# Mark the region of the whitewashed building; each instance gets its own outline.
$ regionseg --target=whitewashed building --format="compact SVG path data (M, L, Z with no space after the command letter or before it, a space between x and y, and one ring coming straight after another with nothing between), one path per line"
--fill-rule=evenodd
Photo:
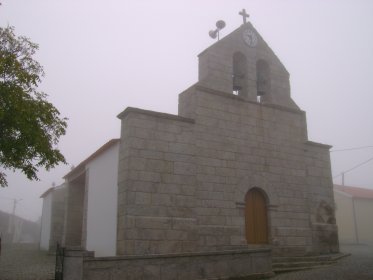
M336 206L336 217L340 242L346 244L373 244L373 225L372 221L373 209L373 190L356 187L334 185L334 194Z
M53 251L55 249L57 242L61 244L64 223L65 205L66 186L63 183L62 185L55 187L50 188L39 197L43 199L43 204L41 221L40 242L40 249L45 250L49 250Z
M66 212L64 232L64 245L69 246L80 246L90 251L94 251L96 256L116 256L117 204L118 187L117 189L118 168L119 139L112 139L100 148L65 176L65 182L68 194L66 204Z

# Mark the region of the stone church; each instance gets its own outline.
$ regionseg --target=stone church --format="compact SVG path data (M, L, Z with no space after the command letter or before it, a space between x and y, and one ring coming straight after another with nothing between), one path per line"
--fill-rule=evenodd
M288 71L249 21L199 54L199 81L180 94L178 116L128 107L118 116L122 121L118 181L118 219L117 254L153 254L223 250L245 246L254 247L270 245L273 255L308 255L338 252L338 239L334 211L333 188L329 152L331 146L309 141L307 135L306 115L291 98Z
M118 152L116 257L104 258L85 258L82 267L84 279L216 279L271 272L270 256L309 256L339 252L337 229L335 221L333 189L329 152L331 146L308 141L306 115L292 99L290 93L289 74L282 63L251 24L247 22L199 54L199 81L180 94L178 115L174 115L129 107L117 116L121 121L121 138L118 145Z

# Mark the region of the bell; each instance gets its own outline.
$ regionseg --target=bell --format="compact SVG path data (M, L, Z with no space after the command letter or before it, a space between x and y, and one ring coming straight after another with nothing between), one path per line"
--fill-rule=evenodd
M243 88L241 86L234 84L233 87L233 91L239 91Z
M235 75L234 73L233 78L233 91L238 91L242 90L242 85L241 85L243 81L242 82L243 75L237 75L237 74Z
M257 84L257 96L261 96L265 95L265 94L267 91L268 86L267 85L267 80L263 79L265 78L258 77Z

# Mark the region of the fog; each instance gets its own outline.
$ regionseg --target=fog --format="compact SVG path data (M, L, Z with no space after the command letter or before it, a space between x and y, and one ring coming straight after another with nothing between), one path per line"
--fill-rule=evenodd
M291 75L291 94L296 103L307 112L308 134L311 141L333 145L332 150L366 147L347 151L336 151L331 153L334 182L341 183L341 173L373 158L373 0L316 0L312 1L300 0L219 0L182 0L174 1L128 0L124 1L68 0L3 0L0 9L0 26L13 25L17 35L24 35L41 46L35 58L43 65L46 73L40 88L49 95L48 99L60 110L62 116L69 118L67 133L58 144L70 165L60 165L49 172L39 170L40 181L32 182L19 172L7 172L9 187L0 189L0 210L12 212L13 199L23 199L17 203L16 214L35 221L41 215L42 193L54 183L61 184L66 173L110 139L119 137L120 121L115 117L128 106L169 113L177 114L178 94L197 81L198 54L215 42L208 35L208 31L215 28L216 20L223 19L227 25L221 32L222 38L243 24L238 12L244 8L250 15L250 21L283 63ZM373 159L357 168L345 174L345 185L373 188Z

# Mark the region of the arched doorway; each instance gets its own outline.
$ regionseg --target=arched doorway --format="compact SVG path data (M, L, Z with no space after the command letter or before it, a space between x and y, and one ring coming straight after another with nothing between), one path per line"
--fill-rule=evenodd
M261 191L257 188L253 188L246 194L245 203L245 217L246 235L246 239L248 244L268 244L268 227L267 212L266 199Z

